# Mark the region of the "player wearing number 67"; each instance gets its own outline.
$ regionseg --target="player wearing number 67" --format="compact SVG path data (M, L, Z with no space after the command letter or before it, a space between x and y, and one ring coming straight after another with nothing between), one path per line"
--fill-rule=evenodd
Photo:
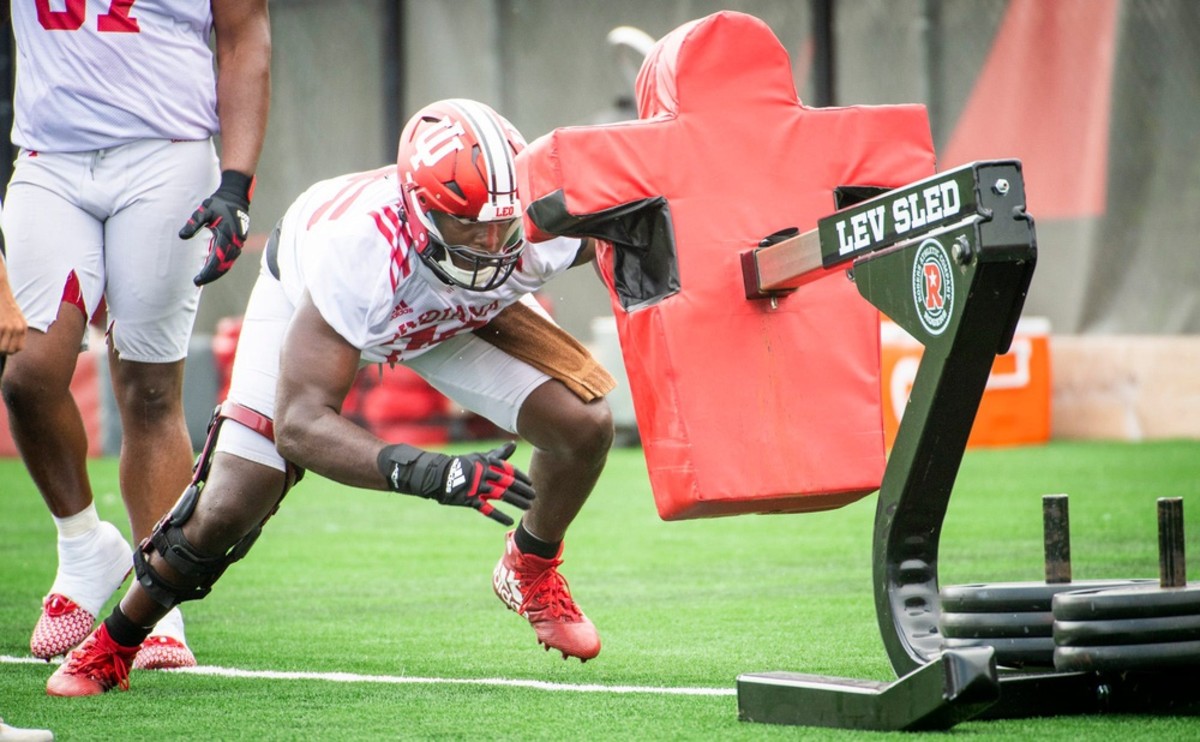
M17 51L12 142L19 147L3 208L11 286L29 327L24 349L9 358L2 385L13 437L56 525L58 566L30 641L31 653L44 660L68 652L88 635L100 610L132 569L131 548L115 525L98 519L86 467L87 433L69 385L92 320L104 325L112 383L122 426L120 485L135 543L147 537L190 478L192 449L183 411L182 374L200 294L194 279L209 280L228 268L246 233L251 185L263 144L269 103L270 31L266 0L24 0L2 4L11 21ZM194 665L179 612L174 610L153 629L135 666L149 669ZM184 240L179 231L201 230L212 239ZM221 139L219 160L213 137Z
M523 239L523 201L517 187L516 156L525 144L512 125L487 106L470 100L445 100L424 107L406 124L400 139L397 164L319 182L298 197L268 239L259 275L246 310L227 399L217 410L190 487L135 555L137 580L109 617L50 679L48 693L67 696L90 695L126 685L130 658L154 621L180 602L204 597L228 565L244 556L286 493L307 469L350 486L425 497L441 504L473 509L506 527L521 515L493 572L494 592L510 609L528 618L540 643L586 662L601 650L597 630L577 606L559 569L564 535L598 480L614 434L611 414L604 396L612 380L577 342L539 311L531 294L568 267L592 260L591 242L561 237L533 244ZM362 364L405 364L453 400L533 444L528 475L509 461L515 442L484 452L450 455L382 439L339 412Z

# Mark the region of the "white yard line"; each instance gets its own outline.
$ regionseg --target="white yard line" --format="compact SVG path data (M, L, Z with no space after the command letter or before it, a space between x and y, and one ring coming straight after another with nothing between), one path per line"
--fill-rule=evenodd
M469 685L525 688L555 692L710 696L733 696L737 691L733 688L674 687L556 683L536 680L501 678L440 678L411 676L371 675L341 672L319 672L252 670L206 666L198 666L167 671L176 673L235 678L253 678L269 680L302 680L344 683L407 684L428 685ZM17 657L0 655L0 664L46 664L45 661L31 657Z

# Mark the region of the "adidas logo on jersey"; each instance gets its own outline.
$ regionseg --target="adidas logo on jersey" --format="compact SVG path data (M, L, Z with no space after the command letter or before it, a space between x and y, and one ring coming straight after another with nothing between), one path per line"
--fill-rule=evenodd
M393 320L401 316L412 313L413 309L404 301L400 300L393 308L390 318ZM409 325L414 325L415 323L410 322Z
M446 480L445 491L448 494L466 482L466 478L463 471L461 459L456 458L452 460L450 469Z

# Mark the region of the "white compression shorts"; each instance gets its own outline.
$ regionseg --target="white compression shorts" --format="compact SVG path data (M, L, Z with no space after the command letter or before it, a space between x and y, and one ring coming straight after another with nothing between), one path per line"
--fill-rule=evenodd
M450 338L405 364L441 393L463 407L484 417L506 431L516 434L518 415L526 397L551 377L533 367L508 355L468 331ZM280 284L268 271L264 260L244 317L231 377L228 399L274 419L276 391L283 338L296 308L287 298ZM285 470L285 462L270 441L233 420L224 420L214 448L281 471Z
M31 328L45 332L55 320L73 274L87 320L105 298L112 343L123 360L166 364L185 358L201 291L191 283L207 252L208 230L190 241L181 240L177 235L197 206L217 188L220 167L211 141L146 140L99 151L71 153L19 152L3 208L10 283Z

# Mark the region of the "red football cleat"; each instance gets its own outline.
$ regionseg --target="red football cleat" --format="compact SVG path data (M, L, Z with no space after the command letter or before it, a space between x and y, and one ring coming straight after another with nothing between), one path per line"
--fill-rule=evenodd
M53 593L45 598L41 615L36 625L30 640L30 650L34 657L47 660L65 653L80 643L88 634L95 623L96 616L81 608L72 600L61 594Z
M131 664L139 651L139 647L123 647L111 639L103 622L84 641L79 647L69 653L63 663L49 679L47 685L47 694L53 696L76 697L102 694L116 686L125 691L129 686L128 677Z
M182 614L177 606L160 619L143 643L132 668L142 670L169 669L194 667L197 663L194 655L186 641Z
M191 650L186 644L175 638L163 635L155 635L147 638L142 644L133 664L133 668L143 670L172 669L196 666L197 662Z
M566 581L556 569L561 563L562 548L554 559L547 559L518 551L513 538L513 532L509 532L506 539L506 550L493 572L493 586L496 594L510 609L527 618L535 630L539 642L548 650L552 647L561 651L564 659L574 655L584 662L598 655L601 647L600 639L594 625L583 613L572 598Z

